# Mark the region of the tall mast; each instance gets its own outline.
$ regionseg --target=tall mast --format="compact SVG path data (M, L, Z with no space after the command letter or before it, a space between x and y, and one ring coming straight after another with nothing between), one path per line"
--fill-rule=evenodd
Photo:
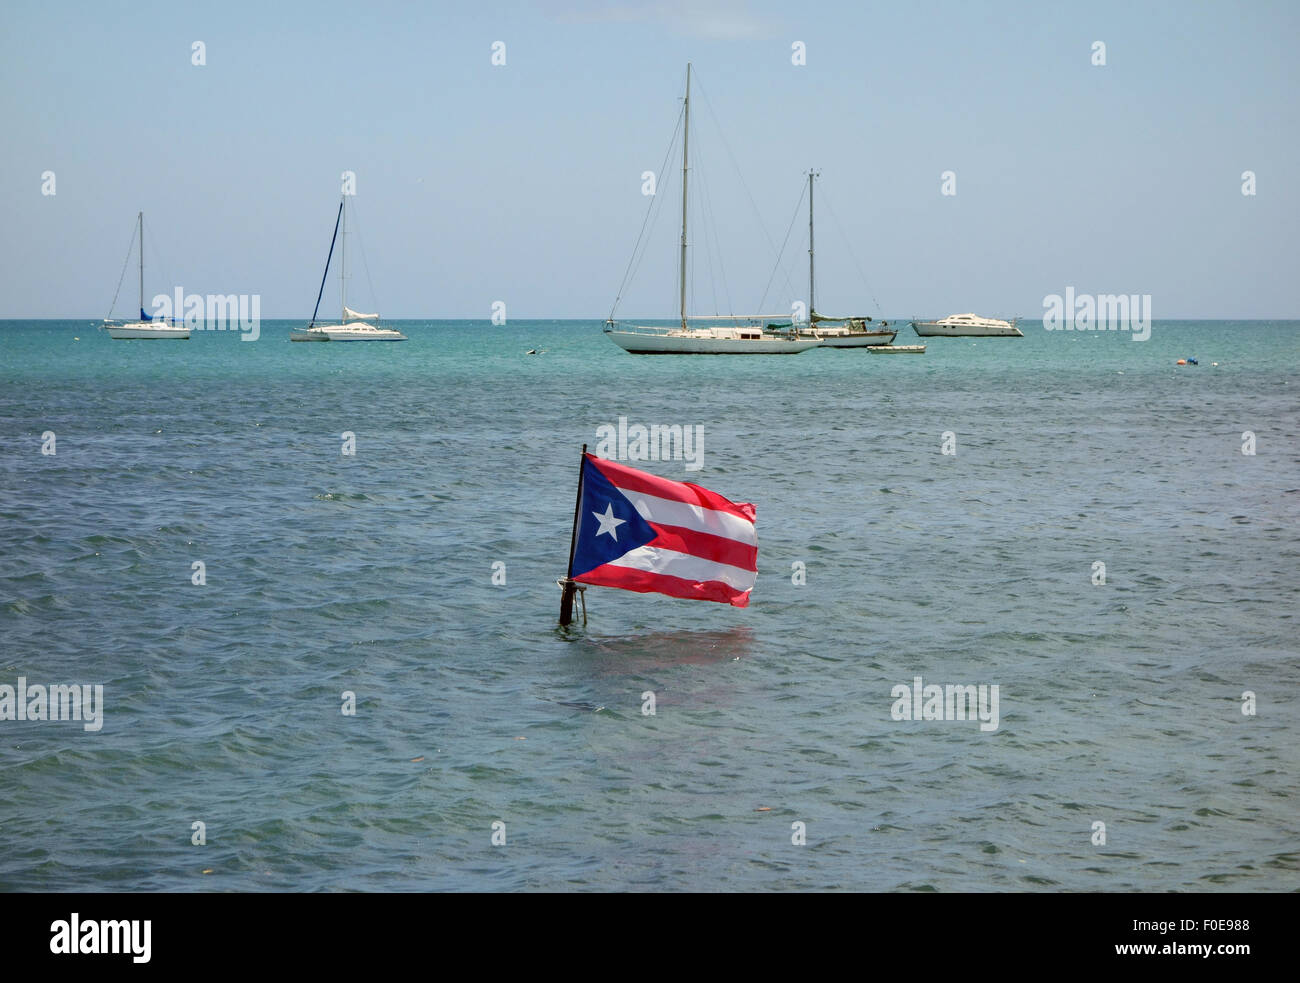
M808 173L809 181L809 313L809 324L811 325L815 309L814 296L814 227L813 194L815 172L811 168Z
M346 193L341 204L341 217L342 231L340 271L341 318L340 324L346 323L345 267L346 261L346 210L345 206L346 198Z
M139 259L139 310L143 316L143 239L142 210L138 214L139 236L139 247L140 252Z
M684 118L683 142L682 219L680 273L680 308L681 324L683 329L687 328L686 309L686 274L687 252L687 187L688 165L689 120L690 63L688 63L687 72Z

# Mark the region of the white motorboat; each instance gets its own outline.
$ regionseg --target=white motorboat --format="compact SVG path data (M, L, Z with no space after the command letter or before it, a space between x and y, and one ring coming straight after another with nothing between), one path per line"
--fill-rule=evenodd
M170 339L185 340L190 339L190 330L179 319L149 316L145 311L143 304L143 214L141 210L138 215L139 263L139 320L132 322L118 322L110 316L103 320L111 339L120 340ZM115 307L117 298L115 293L113 305Z
M971 313L950 316L936 321L913 321L912 325L916 334L922 337L942 336L955 337L1024 337L1017 326L1018 318L1009 321L981 317Z
M819 345L818 339L796 337L793 332L770 334L764 331L765 317L727 316L693 319L719 321L727 323L693 327L686 313L687 241L687 189L690 122L690 81L691 67L688 62L685 100L683 105L682 206L679 296L679 324L671 327L623 325L613 319L613 311L603 331L610 340L632 354L797 354Z
M394 329L384 328L379 325L379 314L365 314L350 309L346 303L346 207L347 195L344 194L340 203L336 224L318 297L311 321L306 328L291 331L290 340L296 342L327 342L402 341L407 340L405 335ZM316 325L316 319L335 244L340 235L341 228L343 241L340 250L340 300L342 313L339 324Z

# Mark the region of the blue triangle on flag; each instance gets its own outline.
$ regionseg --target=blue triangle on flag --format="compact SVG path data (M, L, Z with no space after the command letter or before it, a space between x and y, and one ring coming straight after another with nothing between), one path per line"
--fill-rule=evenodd
M625 494L613 485L589 458L584 460L583 489L578 521L578 532L573 564L573 576L577 577L653 541L659 535L640 514Z

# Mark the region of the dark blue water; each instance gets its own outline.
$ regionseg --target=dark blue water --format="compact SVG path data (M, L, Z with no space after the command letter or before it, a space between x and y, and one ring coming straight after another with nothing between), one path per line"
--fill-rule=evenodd
M586 322L406 322L404 345L290 345L288 322L263 324L259 342L199 331L189 342L114 342L86 321L0 324L0 684L103 684L102 730L74 721L0 720L0 890L1294 890L1300 882L1300 672L1297 640L1300 492L1300 323L1157 322L1147 343L1120 333L1047 332L1031 324L1024 339L930 339L921 357L818 350L788 358L649 358L626 355ZM580 445L617 421L704 427L703 469L668 460L639 466L757 504L760 576L748 609L591 588L586 629L557 631L558 577L564 574ZM998 729L963 720L893 720L893 687L928 683L1000 686ZM355 433L355 456L342 455L342 432Z

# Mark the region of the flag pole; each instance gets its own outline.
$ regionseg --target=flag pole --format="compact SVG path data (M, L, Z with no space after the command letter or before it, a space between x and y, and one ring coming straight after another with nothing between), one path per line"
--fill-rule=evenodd
M572 573L583 487L583 478L585 471L585 458L588 446L584 443L582 447L582 462L580 469L578 488L575 503L570 551L566 578L562 583L563 590L560 609L559 622L560 626L568 626L572 620L573 597L576 590L576 586L572 578Z

